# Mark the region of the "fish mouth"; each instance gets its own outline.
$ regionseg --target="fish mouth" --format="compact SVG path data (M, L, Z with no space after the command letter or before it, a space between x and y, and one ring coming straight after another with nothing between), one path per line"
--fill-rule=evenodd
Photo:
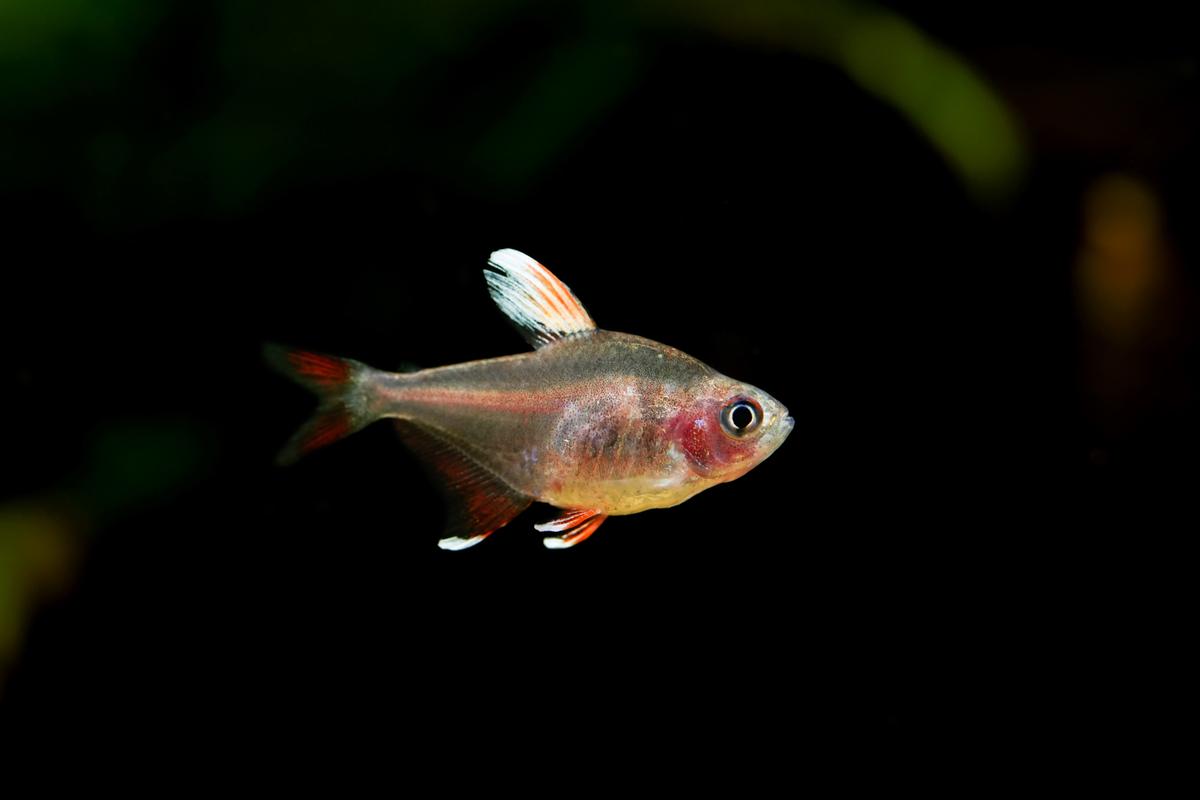
M761 448L758 462L764 460L778 449L794 430L795 420L791 415L775 416L764 432L761 442Z
M778 447L784 440L788 438L795 426L795 419L790 415L785 415L776 418L776 422L772 424L774 429L772 438L774 443L772 447Z

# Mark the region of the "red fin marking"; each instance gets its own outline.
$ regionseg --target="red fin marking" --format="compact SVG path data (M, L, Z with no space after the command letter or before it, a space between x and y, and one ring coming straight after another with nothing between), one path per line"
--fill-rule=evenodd
M264 355L268 363L282 374L306 386L322 396L340 388L350 381L356 368L364 366L351 360L300 350L290 349L272 344L264 347Z
M335 442L355 432L361 425L354 424L344 406L340 404L332 404L323 407L296 433L277 457L277 462L281 465L289 465L313 451Z
M571 532L562 537L564 542L568 547L573 546L589 538L600 526L607 517L604 515L598 515Z
M543 299L552 308L563 314L570 315L577 304L577 301L570 300L559 288L562 284L542 263L534 262L541 271L542 284L535 286L536 290Z
M350 377L350 366L344 359L303 351L296 350L288 352L286 357L289 364L297 377L330 387L345 383Z
M339 406L315 418L310 425L304 432L305 436L298 444L301 453L306 454L314 450L332 443L348 435L352 432L350 423L346 413Z
M457 550L474 545L510 521L532 503L531 499L514 490L457 445L434 430L410 421L397 421L396 426L405 442L423 461L445 497L447 509L446 527L439 545L442 549Z
M570 291L563 282L554 275L539 262L539 264L545 271L546 276L549 278L548 285L563 312L569 315L573 313L575 309L579 304Z

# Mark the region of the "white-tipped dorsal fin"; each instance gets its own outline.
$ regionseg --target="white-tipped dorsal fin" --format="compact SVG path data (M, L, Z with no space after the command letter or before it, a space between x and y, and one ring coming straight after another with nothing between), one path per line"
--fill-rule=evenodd
M582 305L568 287L539 262L514 249L503 249L492 253L485 274L490 294L501 310L509 317L529 343L536 348L569 336L594 330L595 324Z

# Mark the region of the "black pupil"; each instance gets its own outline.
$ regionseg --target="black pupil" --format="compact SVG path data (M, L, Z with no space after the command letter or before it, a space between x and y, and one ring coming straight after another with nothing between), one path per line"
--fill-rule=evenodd
M732 409L730 417L733 427L738 430L743 430L753 423L755 414L753 410L749 405L743 404L739 404Z

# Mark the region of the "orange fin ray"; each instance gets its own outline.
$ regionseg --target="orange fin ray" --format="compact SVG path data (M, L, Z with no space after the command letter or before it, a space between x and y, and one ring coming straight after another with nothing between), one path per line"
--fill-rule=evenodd
M599 527L608 516L598 511L587 509L569 510L561 516L548 522L535 525L535 529L541 532L561 532L558 536L544 537L543 542L544 546L550 549L563 549L575 546L590 537Z
M446 526L437 546L447 550L462 550L477 544L499 528L504 526L531 504L530 498L514 490L457 445L436 431L412 421L402 420L395 424L403 440L423 462L435 483L439 485L446 502Z
M538 348L567 337L595 330L596 326L586 310L569 288L543 265L521 252L511 249L505 249L492 252L485 274L490 294L498 306L533 347Z

